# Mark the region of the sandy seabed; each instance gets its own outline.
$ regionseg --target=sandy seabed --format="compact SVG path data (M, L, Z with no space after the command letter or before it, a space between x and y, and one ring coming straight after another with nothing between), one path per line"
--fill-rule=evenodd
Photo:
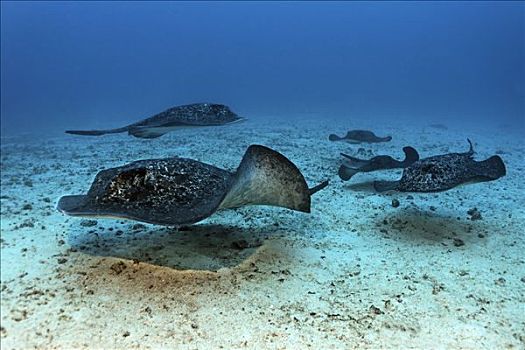
M182 130L153 140L140 140L123 134L93 137L19 135L2 137L1 174L1 349L52 348L149 348L206 349L210 348L297 349L301 348L438 349L525 349L525 145L524 141L502 130L472 131L423 125L390 126L312 118L269 118L226 127ZM311 187L328 177L331 185L313 197L311 214L260 206L220 212L198 224L177 229L113 219L84 220L65 216L54 209L60 195L85 193L98 171L140 159L180 156L192 158L228 169L235 169L248 145L263 144L283 153L300 168ZM375 179L398 179L400 170L361 174L344 183L336 176L341 152L365 158L383 153L402 159L402 146L413 145L422 157L468 150L467 137L473 140L478 160L499 153L507 165L507 175L498 181L465 186L436 194L375 193L370 183ZM372 128L377 134L394 136L390 143L353 145L327 141L328 133L344 134L350 128ZM400 200L399 207L392 206L392 199Z

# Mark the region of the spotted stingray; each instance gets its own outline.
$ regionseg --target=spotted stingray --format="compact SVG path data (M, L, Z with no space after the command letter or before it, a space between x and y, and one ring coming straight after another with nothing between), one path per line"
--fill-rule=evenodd
M187 158L174 158L141 160L122 166L101 171L96 176L87 194L62 196L58 203L58 210L70 216L125 218L159 225L174 226L196 223L208 217L218 210L241 207L247 205L266 205L277 206L308 213L311 207L311 195L325 187L329 183L326 181L310 189L298 168L282 154L264 146L252 145L247 150L235 173L211 165Z
M407 146L402 149L405 154L405 158L403 161L399 161L391 157L392 156L382 155L376 156L370 159L362 159L350 156L346 154L342 153L341 154L345 159L338 172L340 178L344 181L351 179L356 174L360 172L370 172L389 169L401 168L405 168L419 160L419 154L415 149L409 146Z
M376 136L372 131L364 130L352 130L347 132L347 133L344 137L340 137L334 134L329 134L329 141L344 141L355 144L360 143L374 143L387 142L391 141L392 137L391 136L381 137Z
M410 166L404 169L401 179L397 181L378 181L374 182L374 188L379 192L391 190L395 190L403 192L436 192L448 190L460 185L479 182L492 181L506 175L506 168L501 158L496 155L482 161L475 161L473 158L474 152L472 144L470 140L468 140L470 147L468 152L460 153L452 153L425 158L414 163Z
M128 132L128 134L139 138L156 138L174 130L187 127L193 127L216 126L230 124L245 120L232 112L229 107L221 104L203 103L194 103L196 104L183 105L170 108L153 116L140 121L120 128L103 130L67 130L65 133L79 135L98 136L108 134Z

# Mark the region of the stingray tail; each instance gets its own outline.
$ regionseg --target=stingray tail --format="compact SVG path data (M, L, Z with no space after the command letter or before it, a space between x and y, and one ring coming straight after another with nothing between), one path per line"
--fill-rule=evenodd
M329 181L327 180L326 180L321 183L311 188L309 188L309 194L312 195L323 189L329 185Z
M345 158L353 161L357 160L361 160L360 159L353 157L344 153L340 153L341 156Z
M475 153L472 142L471 141L468 137L467 140L469 144L469 152L468 150L467 154L472 155Z
M93 136L98 136L107 134L120 133L128 131L128 127L124 127L120 128L103 130L66 130L65 133L70 134L78 135Z
M349 168L356 168L354 169L360 168L366 165L371 161L369 160L352 157L352 156L342 153L339 154L344 157L343 164L344 165Z
M281 154L264 146L252 145L247 150L235 174L231 188L221 203L219 208L234 208L246 205L267 205L283 207L304 212L310 213L311 195L325 187L327 183L323 183L313 188L309 189L303 176L297 167L289 160Z

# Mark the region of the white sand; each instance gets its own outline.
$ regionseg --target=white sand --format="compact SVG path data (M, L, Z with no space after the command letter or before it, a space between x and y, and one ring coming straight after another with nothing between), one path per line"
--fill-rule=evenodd
M292 118L247 123L221 128L184 130L153 140L141 140L122 135L99 137L7 137L2 140L1 287L1 349L44 348L255 348L401 348L525 349L525 159L525 143L516 136L507 136L504 130L439 130L423 126L387 127L364 123ZM67 217L54 210L60 195L86 192L98 170L139 159L174 156L189 157L234 170L249 143L262 143L283 153L300 168L311 186L329 177L331 185L314 196L311 215L278 208L248 207L235 211L224 211L184 231L120 220L100 219L94 227L81 226L82 219ZM358 148L402 158L402 146L413 145L423 156L467 150L466 136L474 141L478 160L502 150L508 175L497 181L466 186L435 194L377 194L370 188L370 180L399 178L400 171L359 174L347 183L336 177L341 151L355 155ZM373 128L379 135L392 134L392 143L354 146L326 141L329 133L343 134L350 128ZM472 221L466 211L477 206L483 219ZM390 203L396 197L402 205L394 209Z

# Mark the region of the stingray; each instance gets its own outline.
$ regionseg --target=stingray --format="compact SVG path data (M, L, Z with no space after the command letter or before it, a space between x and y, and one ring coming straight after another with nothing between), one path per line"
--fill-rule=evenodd
M67 215L87 217L113 217L130 219L159 225L174 226L192 224L207 218L218 210L236 208L247 205L266 205L282 207L302 212L309 213L311 208L311 195L327 186L328 180L310 189L299 169L283 155L265 146L252 145L246 151L239 166L234 173L211 165L187 158L175 158L140 160L118 167L99 171L86 195L70 195L61 197L56 208Z
M359 172L369 172L381 170L400 168L405 168L419 160L419 153L413 148L408 146L403 148L403 152L405 153L405 158L403 161L399 161L387 155L379 155L368 160L357 158L341 153L341 154L345 159L344 163L340 166L338 174L343 181L347 181Z
M192 104L173 107L153 116L132 124L120 128L103 130L67 130L65 133L79 135L98 136L108 134L128 132L128 134L139 138L156 138L174 130L186 127L193 127L216 126L236 123L245 119L240 117L231 111L229 107L221 104L203 103Z
M378 181L374 182L374 187L378 192L393 190L404 192L436 192L445 191L460 185L481 182L492 181L506 175L506 168L501 158L496 155L482 161L474 161L473 156L474 152L472 144L470 140L468 140L470 147L468 152L460 153L452 153L425 158L414 163L410 166L404 169L401 179L397 181Z
M381 137L376 136L373 132L365 130L352 130L347 132L347 133L344 137L340 137L334 134L329 134L329 141L345 141L351 143L372 143L387 142L391 141L392 137L391 136Z

